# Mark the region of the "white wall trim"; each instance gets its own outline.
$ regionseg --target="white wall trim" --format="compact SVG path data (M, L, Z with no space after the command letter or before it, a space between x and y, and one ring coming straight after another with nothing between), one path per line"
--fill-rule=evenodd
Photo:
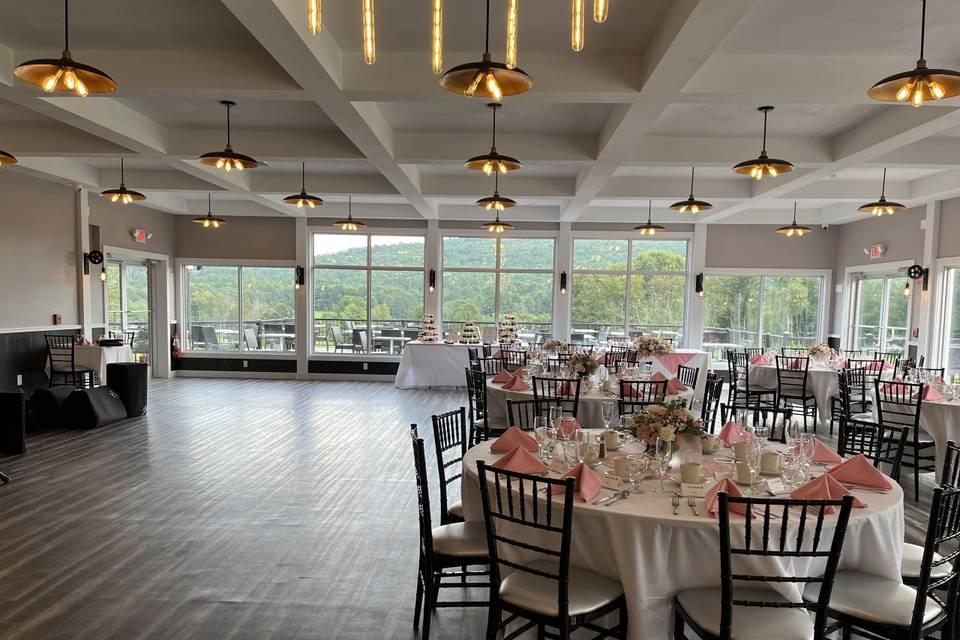
M174 371L175 377L182 378L217 378L228 379L232 378L236 379L240 378L247 379L277 379L292 380L296 378L296 373L292 372L240 372L181 370Z
M62 324L60 325L47 325L24 327L0 328L0 334L21 333L54 332L55 331L76 331L82 329L81 324Z
M179 270L185 265L214 266L243 267L294 267L298 264L296 260L251 259L239 260L233 259L191 258L176 257L175 264Z
M292 361L296 359L295 352L246 351L245 351L183 351L180 358L216 359L220 358L229 359L264 360L268 359L281 360L288 360Z
M844 270L842 319L840 328L841 348L850 348L848 344L851 335L850 312L853 301L852 273L875 274L891 274L909 268L915 260L905 260L847 266ZM907 341L909 344L911 327L908 327ZM907 313L909 319L912 313Z

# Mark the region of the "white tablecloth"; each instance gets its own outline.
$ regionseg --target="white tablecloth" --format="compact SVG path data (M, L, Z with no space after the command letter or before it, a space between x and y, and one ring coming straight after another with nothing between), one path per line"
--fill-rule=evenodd
M960 442L960 400L942 401L923 401L921 406L920 421L920 428L932 437L935 443L935 454L936 476L939 483L946 454L946 446L948 441ZM872 411L874 420L878 420L878 406L875 389L870 392L873 399L873 407Z
M125 362L135 362L133 351L130 346L126 344L119 346L103 346L92 344L90 345L75 345L74 360L77 369L92 369L98 373L100 384L106 384L106 368L108 363ZM49 376L49 359L46 365L46 371Z
M609 507L589 505L575 498L571 564L620 580L626 595L629 618L629 635L632 640L661 640L672 637L672 599L679 590L720 586L719 528L717 519L704 516L695 517L684 504L678 516L673 516L670 495L654 493L657 480L647 480L645 494L632 496ZM853 491L868 508L852 510L839 568L857 570L898 581L904 528L903 494L897 483L888 494ZM489 442L469 449L463 461L462 500L467 521L482 521L482 508L476 462L482 459L491 464L501 455L489 453ZM822 562L815 566L804 559L797 559L792 570L779 563L762 569L780 568L784 573L809 575L822 570ZM784 584L785 594L793 598L798 594L790 585ZM828 517L825 533L830 531L832 518ZM735 608L734 615L743 615L743 609Z
M690 367L695 367L699 370L695 392L696 399L702 399L706 381L707 373L712 370L712 362L707 352L693 349L677 349L674 353L663 356L653 356L649 358L639 357L638 360L653 360L653 371L659 371L668 377L676 377L678 363Z
M825 422L830 421L832 399L839 394L838 371L827 367L815 367L811 366L808 370L807 389L812 392L816 399L817 403L820 421ZM750 381L751 387L758 386L777 389L777 369L775 365L750 365Z
M584 391L582 386L578 409L578 419L585 428L603 428L602 411L602 401L611 400L616 403L619 396L607 394L595 388L589 391ZM524 391L504 390L501 385L487 380L487 409L491 418L507 419L507 399L514 400L533 400L533 389ZM681 397L686 398L689 407L695 393L691 390L683 394L677 395L668 395L666 400L671 400Z
M466 385L465 369L469 367L468 347L480 349L480 345L449 344L443 343L422 343L418 341L410 341L405 346L395 380L395 386L399 388L452 387L462 387Z

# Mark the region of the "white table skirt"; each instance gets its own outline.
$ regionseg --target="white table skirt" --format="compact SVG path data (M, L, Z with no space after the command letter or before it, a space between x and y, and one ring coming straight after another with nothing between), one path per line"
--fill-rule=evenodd
M702 400L706 381L707 373L712 370L712 362L707 352L693 349L678 349L673 353L681 355L692 355L683 365L690 367L695 367L699 370L695 392L695 397ZM669 378L676 377L677 371L676 367L670 363L670 355L666 356L653 356L649 358L639 357L640 360L652 359L653 363L654 372L660 372Z
M817 401L819 417L821 422L826 422L830 421L832 399L839 394L838 371L828 368L816 368L810 367L808 370L807 389L813 393ZM750 365L750 379L751 387L758 386L777 389L777 370L775 365Z
M681 590L720 586L719 529L717 519L704 516L695 517L684 504L679 516L672 516L671 496L654 493L657 480L647 480L645 494L632 496L609 507L589 505L575 498L571 564L619 580L625 590L629 619L629 637L633 640L663 640L672 636L673 596ZM839 568L862 571L898 581L904 528L903 493L895 482L893 490L886 494L855 492L868 508L852 510ZM467 521L482 521L482 509L476 461L495 462L500 455L489 453L489 442L468 450L463 462L462 500ZM807 559L796 559L792 566L779 560L769 560L760 570L810 575L823 569L822 562L814 564ZM779 586L787 596L795 599L799 591L785 583ZM829 516L824 534L832 535ZM743 615L743 609L735 609L734 616Z
M578 406L578 419L585 428L603 428L602 411L602 401L607 400L618 401L618 396L606 394L596 389L585 392L582 388ZM487 380L487 408L491 419L504 419L508 418L506 400L533 400L533 389L524 391L504 390L501 385ZM688 407L692 400L694 392L692 390L679 395L668 395L666 400L671 400L681 397L687 400Z
M935 443L935 455L936 477L939 483L946 454L946 446L948 441L960 442L960 399L950 401L923 401L921 407L919 427L932 437ZM878 420L878 406L875 390L872 390L873 404L872 412L874 420Z
M481 345L448 344L444 343L422 343L418 341L410 341L405 345L395 380L395 386L399 388L454 387L462 387L466 385L465 369L469 367L468 347L480 349Z
M125 362L135 362L134 354L130 346L126 344L119 346L102 346L94 344L90 345L75 345L74 360L77 369L92 369L98 373L100 384L106 385L106 368L108 363ZM46 373L50 375L49 358L46 365Z

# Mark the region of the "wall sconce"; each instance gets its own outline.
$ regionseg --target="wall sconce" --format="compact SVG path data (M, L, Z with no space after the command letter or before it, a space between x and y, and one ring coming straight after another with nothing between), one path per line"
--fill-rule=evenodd
M908 298L911 294L911 288L909 280L908 280L905 285L903 291L903 295Z
M698 273L695 277L695 292L697 296L701 299L703 299L705 295L703 282L704 280L704 273Z
M107 281L107 273L104 266L101 266L101 271L99 275L99 279L102 283Z
M435 291L436 283L436 272L434 269L430 269L429 274L428 284L429 288L429 292L432 293Z
M295 269L295 289L300 289L305 283L305 270L303 266L297 265Z
M915 264L907 269L907 277L915 281L921 279L921 290L927 293L929 284L929 268L925 268L918 264ZM909 289L909 282L907 286Z
M567 291L567 275L564 270L560 275L560 295L566 295Z
M104 260L104 256L102 252L97 250L93 250L83 254L83 275L90 275L90 264L102 264Z

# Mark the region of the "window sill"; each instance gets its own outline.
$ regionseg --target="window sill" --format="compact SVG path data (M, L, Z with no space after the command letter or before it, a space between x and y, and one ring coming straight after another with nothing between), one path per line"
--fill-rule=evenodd
M383 362L398 362L402 359L400 354L371 354L347 352L342 352L338 353L311 353L308 360L317 361L360 361Z
M180 357L184 358L249 359L266 359L295 360L297 355L293 352L250 351L182 351Z

